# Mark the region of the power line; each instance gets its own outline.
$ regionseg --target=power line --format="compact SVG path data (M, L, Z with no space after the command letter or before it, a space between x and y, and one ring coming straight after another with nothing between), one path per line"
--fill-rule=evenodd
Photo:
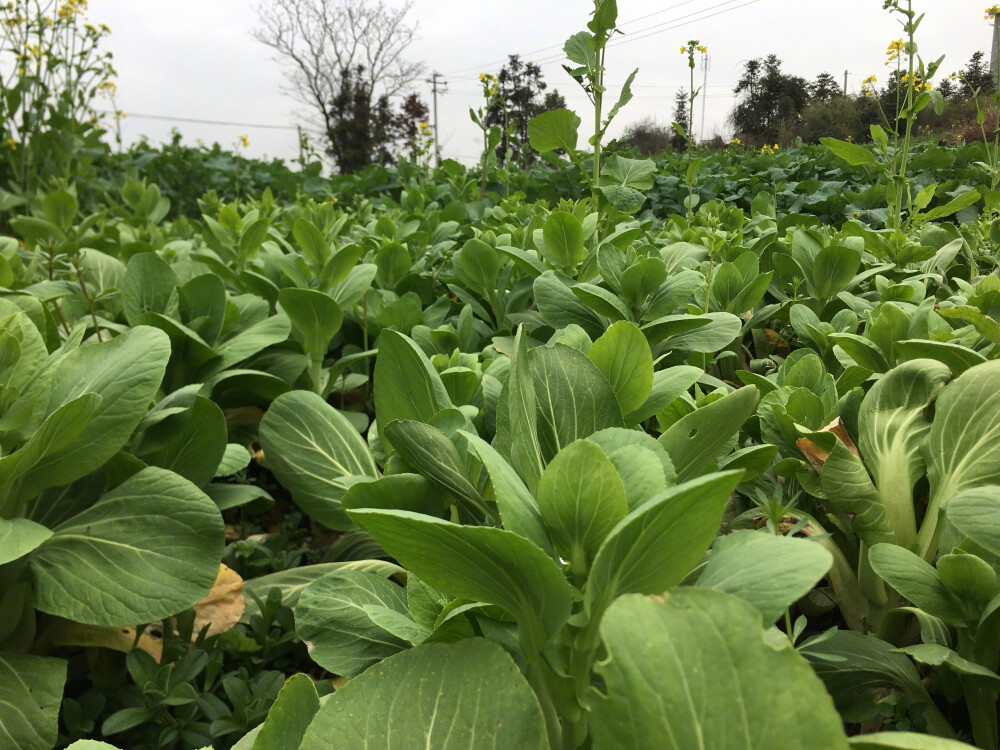
M676 89L687 88L687 84L638 84L632 83L631 89ZM458 79L465 82L477 81L478 79L474 76L457 76ZM605 81L605 86L613 88L622 86L625 82L609 82ZM706 88L731 88L731 85L723 84L709 84Z
M762 0L750 0L734 7L727 8L680 23L674 23L678 20L728 5L737 0L725 0L725 2L658 24L641 29L633 33L641 35L637 36L632 35L615 42L609 42L607 46L613 48L653 36L668 31L680 28L720 15L760 2ZM563 55L554 55L534 62L539 65L546 65L563 61Z
M617 24L622 27L653 16L658 15L697 1L698 0L685 0L669 7ZM445 73L445 75L454 75L458 73L463 73L467 71L478 71L488 69L496 65L502 64L507 62L507 58L502 59ZM531 55L556 49L562 50L564 44L556 44L523 53L519 57L527 57ZM727 0L733 2L736 0Z
M643 85L632 84L630 88L634 89L639 88L667 88L674 89L687 88L686 84L654 85L647 84ZM731 88L731 85L721 84L710 84L701 88ZM605 85L611 87L618 87L623 85L623 83L611 83L605 82Z
M623 39L607 44L610 48L633 42L674 29L686 26L717 16L760 2L760 0L750 0L739 5L721 10L714 13L660 29L658 27L673 23L675 21L728 5L736 0L725 0L727 1L677 18L669 21L639 30L640 36L628 36ZM649 30L651 33L642 33ZM654 31L651 29L659 29Z
M645 95L633 96L632 100L636 101L649 100L672 100L674 95ZM559 94L564 99L571 100L590 101L589 97L583 94ZM482 91L452 89L449 93L456 94L474 96L480 96ZM731 98L733 94L725 94L718 93L714 94L701 94L698 98Z
M618 24L618 28L623 27L631 24L669 11L691 3L697 0L685 0L685 2L681 2L675 5L656 11L647 14Z
M257 129L269 129L296 130L299 126L274 124L246 123L175 116L171 116L128 112L126 116L132 118L153 120L171 122L180 122L223 126L252 128ZM104 114L115 115L114 111L103 111Z

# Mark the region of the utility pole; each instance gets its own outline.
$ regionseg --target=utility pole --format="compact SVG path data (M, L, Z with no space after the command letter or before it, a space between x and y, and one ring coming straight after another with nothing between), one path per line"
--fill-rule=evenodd
M448 82L441 80L441 76L438 72L434 71L431 77L426 82L430 83L432 88L433 116L434 147L435 153L435 166L439 168L441 155L440 150L440 142L438 120L437 96L439 92L439 85L446 86ZM442 89L441 94L446 93L446 89Z
M844 73L844 77L843 92L844 96L848 96L848 79L849 71L845 69Z
M705 118L707 90L707 80L711 59L709 55L703 55L701 61L703 72L703 84L701 93L702 99L702 105L701 122L699 134L699 141L704 142L705 136Z

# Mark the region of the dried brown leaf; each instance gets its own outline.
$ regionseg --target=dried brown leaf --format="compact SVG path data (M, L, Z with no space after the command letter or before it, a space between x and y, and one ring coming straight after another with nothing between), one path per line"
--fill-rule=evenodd
M807 438L803 437L796 440L796 445L800 449L817 473L821 473L824 464L830 453L824 450ZM819 432L832 432L856 457L860 457L859 452L849 435L840 417L837 417Z
M219 573L211 591L202 601L195 605L195 617L194 632L196 633L209 624L208 635L214 635L232 628L241 618L245 610L245 600L243 596L243 580L235 571L220 563Z
M136 628L131 626L123 627L105 627L90 625L60 619L53 627L51 631L53 645L106 648L126 653L136 647L148 652L159 662L162 656L162 637L157 637L145 630L136 644Z

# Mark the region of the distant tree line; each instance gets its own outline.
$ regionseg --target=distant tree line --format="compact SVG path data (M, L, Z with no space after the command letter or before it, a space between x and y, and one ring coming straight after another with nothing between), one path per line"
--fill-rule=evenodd
M755 145L790 141L797 137L811 143L824 136L867 140L870 136L870 125L894 118L899 109L898 92L906 90L899 70L892 70L879 87L879 81L868 79L859 94L847 95L832 75L824 72L811 81L783 72L781 60L773 54L766 57L747 61L734 91L738 99L728 118L734 134L744 142ZM953 120L964 113L973 89L980 89L981 94L991 94L995 86L982 52L975 52L962 72L930 82L943 96L950 111L936 119L932 110L927 110L918 123L918 129L944 131L955 125Z
M792 142L799 136L806 142L817 142L819 138L829 136L860 142L870 140L870 125L885 123L884 117L892 118L899 109L898 92L905 89L898 70L892 70L882 82L867 79L860 93L845 94L841 84L831 73L823 72L811 80L783 71L781 59L773 54L745 62L733 91L737 99L728 116L728 124L734 137L749 146ZM917 134L933 134L951 141L974 140L981 137L975 118L973 91L978 89L981 97L994 94L995 86L984 51L974 53L962 70L949 76L940 75L931 83L945 99L944 113L937 116L931 107L921 113L917 122ZM687 144L672 128L648 118L628 127L620 140L647 155L669 148L682 152ZM676 94L672 122L688 122L688 93L682 89Z

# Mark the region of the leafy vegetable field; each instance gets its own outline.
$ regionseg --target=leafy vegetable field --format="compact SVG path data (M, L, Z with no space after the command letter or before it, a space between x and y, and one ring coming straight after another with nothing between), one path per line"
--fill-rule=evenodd
M70 184L41 190L13 214L0 256L0 748L319 748L880 749L997 748L1000 638L1000 199L995 141L953 148L913 144L908 125L935 98L910 83L896 129L875 127L868 147L839 141L763 154L738 148L643 159L601 148L605 129L630 92L604 113L604 47L615 27L614 2L598 0L591 24L567 43L571 73L596 101L594 133L566 109L533 120L531 142L544 161L528 171L506 170L487 147L481 166L374 168L278 202L269 191L225 203L213 193L198 200L200 215L177 215L157 184L123 178L91 213ZM911 42L919 18L901 9Z

